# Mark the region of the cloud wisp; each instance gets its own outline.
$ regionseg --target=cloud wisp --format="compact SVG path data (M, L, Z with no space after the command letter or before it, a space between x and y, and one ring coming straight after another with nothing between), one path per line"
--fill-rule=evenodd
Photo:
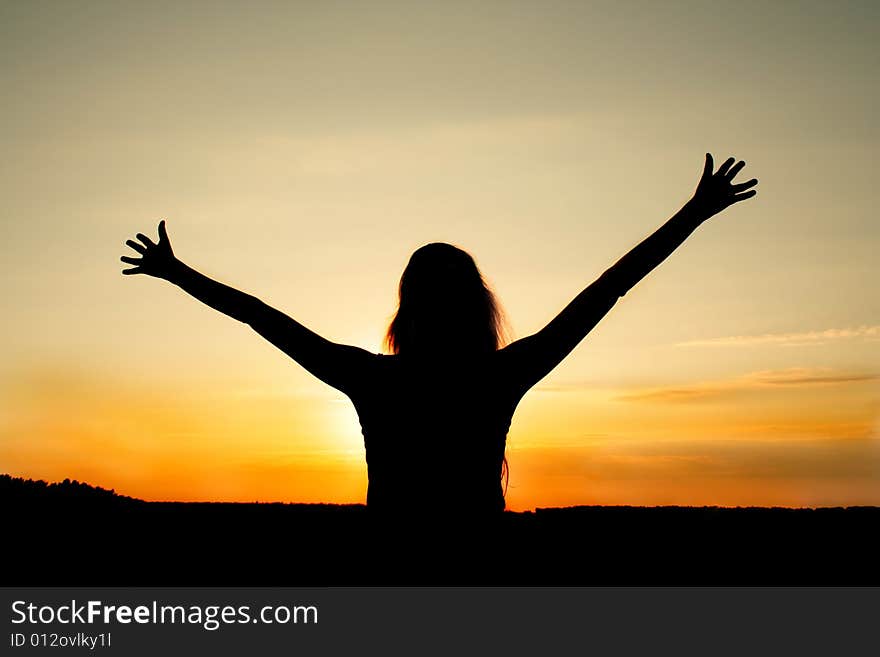
M818 346L828 342L852 339L876 340L880 338L880 325L864 325L859 327L841 328L834 328L816 331L781 333L772 333L756 335L740 335L688 341L675 344L679 347L738 347L760 345L791 346Z
M780 370L769 370L753 372L732 379L700 383L684 386L668 386L646 389L618 396L617 401L678 402L697 402L743 392L812 386L832 386L863 383L880 380L880 375L874 373L854 372L840 372L824 368L791 368Z

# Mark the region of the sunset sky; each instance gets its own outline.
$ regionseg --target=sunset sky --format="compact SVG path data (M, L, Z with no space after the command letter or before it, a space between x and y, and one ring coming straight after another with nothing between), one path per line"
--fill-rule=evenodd
M703 225L682 248L623 299L575 352L520 403L508 439L510 509L575 504L880 505L880 222L877 217L880 85L880 4L873 2L508 2L6 2L0 3L0 204L4 249L0 267L0 473L51 480L74 478L149 500L364 502L367 481L362 438L352 405L244 326L206 308L163 280L121 276L124 241L139 231L152 235L164 217L177 256L200 271L256 295L327 337L377 351L395 305L397 280L412 250L429 241L451 241L472 253L505 307L515 337L539 330L581 289L676 211L693 193L706 151L747 161L743 178L758 177L758 195Z

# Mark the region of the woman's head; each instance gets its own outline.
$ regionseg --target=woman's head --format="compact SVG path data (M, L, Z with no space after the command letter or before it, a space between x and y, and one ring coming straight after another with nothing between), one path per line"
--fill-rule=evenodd
M412 255L401 277L399 288L399 307L386 333L385 342L391 353L446 353L457 352L476 353L493 351L500 347L503 340L503 323L502 314L494 295L484 280L473 258L465 251L446 243L430 243L416 250Z

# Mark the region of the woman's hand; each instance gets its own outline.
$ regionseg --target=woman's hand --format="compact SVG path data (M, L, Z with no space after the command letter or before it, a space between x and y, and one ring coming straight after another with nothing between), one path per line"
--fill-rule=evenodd
M713 173L713 159L711 154L707 153L703 173L693 197L688 204L691 208L696 210L707 219L733 204L750 198L756 194L756 190L750 189L758 183L757 179L752 179L742 183L734 184L733 180L745 165L744 161L737 162L733 157L727 159L719 168L717 172Z
M169 280L179 262L174 255L165 227L165 221L161 220L158 227L159 240L156 244L148 237L140 232L136 236L140 243L130 239L126 241L126 245L130 247L139 254L140 258L121 256L120 261L134 266L121 272L126 275L139 274L145 274L159 278Z

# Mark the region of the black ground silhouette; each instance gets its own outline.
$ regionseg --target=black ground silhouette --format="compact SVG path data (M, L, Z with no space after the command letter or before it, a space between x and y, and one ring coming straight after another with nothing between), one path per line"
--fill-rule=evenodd
M326 586L363 585L880 585L874 534L880 520L880 507L806 509L690 507L577 507L520 513L506 512L494 523L435 519L430 515L377 520L361 505L334 505L146 502L74 481L53 484L1 475L0 492L5 532L4 580L6 586L27 585L261 585Z

